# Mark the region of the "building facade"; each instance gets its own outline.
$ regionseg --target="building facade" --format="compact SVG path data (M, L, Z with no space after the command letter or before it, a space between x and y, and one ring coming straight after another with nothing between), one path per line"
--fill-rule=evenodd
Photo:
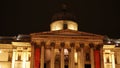
M30 35L20 35L13 37L1 36L0 39L0 68L119 68L120 66L120 40L118 39L111 39L107 38L104 36L86 32L78 31L78 27L77 20L75 16L67 12L56 13L52 18L52 22L50 25L50 31L46 32L31 33Z

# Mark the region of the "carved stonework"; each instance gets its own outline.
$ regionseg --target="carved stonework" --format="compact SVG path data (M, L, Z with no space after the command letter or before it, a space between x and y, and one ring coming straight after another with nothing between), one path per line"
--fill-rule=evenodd
M70 46L73 47L75 46L75 43L71 42L73 43L70 43Z
M41 42L41 46L45 46L46 43L43 41Z
M98 44L96 47L97 50L100 50L101 49L103 45L102 44Z
M94 44L92 43L89 44L90 48L94 48Z
M69 64L67 65L73 68L76 68L73 66L77 66L74 63L75 59L74 61L74 55L76 51L78 53L79 51L79 56L78 56L80 60L79 62L80 62L79 66L81 67L79 68L84 68L84 66L86 62L85 60L87 60L87 64L89 62L90 65L90 59L91 61L90 57L91 53L90 52L90 47L91 49L93 48L95 49L97 44L102 43L103 43L103 40L104 36L94 34L90 33L83 32L79 31L70 30L66 29L67 30L50 31L46 32L32 33L31 36L31 40L37 43L37 44L39 43L40 45L38 46L44 46L46 48L50 48L51 50L51 56L52 54L51 59L53 61L50 61L50 67L54 68L55 65L56 67L56 63L54 65L54 60L56 60L56 62L59 61L61 61L57 59L59 58L56 59L53 55L54 55L54 51L56 55L55 49L57 49L61 51L63 52L61 53L63 53L64 49L68 49L68 54L69 55L65 56L65 53L64 56L65 57L67 57L68 58L64 61L71 62L66 64L65 65ZM55 56L60 56L61 52L57 52L59 53ZM62 58L62 60L60 63L64 64L65 63L62 63L64 59L64 58ZM40 42L43 41L45 42ZM63 57L63 56L62 54L62 57ZM46 57L48 57L47 55ZM78 64L77 62L76 64ZM83 58L80 58L81 57Z
M82 50L81 49L80 47L78 48L76 48L76 50L77 52Z
M64 47L65 45L64 41L63 43L62 41L60 44L61 47Z
M55 46L55 42L51 42L50 45L50 46L54 47Z
M84 48L84 43L80 43L80 47L83 48Z

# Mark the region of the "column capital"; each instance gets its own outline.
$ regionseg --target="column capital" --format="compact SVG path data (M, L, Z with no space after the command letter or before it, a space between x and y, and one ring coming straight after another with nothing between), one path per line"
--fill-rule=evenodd
M101 44L97 44L100 46L101 49L103 46L102 42Z
M89 47L92 48L94 48L94 43L89 43Z
M40 45L43 46L45 46L46 42L44 41L42 41Z
M32 45L36 45L36 43L32 41L31 44Z
M69 47L68 51L71 52L71 49Z
M55 42L51 42L50 45L50 46L54 47L55 46Z
M35 48L39 48L40 46L35 42L31 42L31 45L35 47Z
M74 41L73 43L72 41L70 44L71 47L74 47L75 45Z
M81 51L80 47L76 49L77 52Z
M102 44L98 44L96 47L96 50L100 50L101 49L103 45Z
M80 48L84 48L84 43L80 43L79 46L80 44Z
M65 46L65 42L61 42L60 45L62 47L64 47Z

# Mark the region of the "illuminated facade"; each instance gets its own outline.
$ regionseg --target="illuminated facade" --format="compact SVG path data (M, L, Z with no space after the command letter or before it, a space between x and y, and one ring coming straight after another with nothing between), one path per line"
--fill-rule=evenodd
M46 32L32 33L29 35L19 35L16 37L5 37L1 36L0 39L0 68L120 68L120 44L119 46L120 42L119 38L118 40L109 39L104 36L90 33L78 31L78 26L77 21L75 16L69 13L64 12L56 14L55 14L52 19L52 24L51 22L50 29L51 31Z
M0 68L30 68L30 64L31 52L31 47L30 40L28 35L23 35L21 36L20 34L18 37L4 37L0 37ZM19 36L20 36L22 37L19 38Z

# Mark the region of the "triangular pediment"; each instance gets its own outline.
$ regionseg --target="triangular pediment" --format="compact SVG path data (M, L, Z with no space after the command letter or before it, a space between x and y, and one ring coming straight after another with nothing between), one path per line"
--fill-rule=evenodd
M85 36L98 37L103 38L103 36L102 35L98 35L96 34L90 33L79 31L70 30L66 29L68 30L63 30L51 31L45 32L33 33L30 35L52 35L65 36Z

